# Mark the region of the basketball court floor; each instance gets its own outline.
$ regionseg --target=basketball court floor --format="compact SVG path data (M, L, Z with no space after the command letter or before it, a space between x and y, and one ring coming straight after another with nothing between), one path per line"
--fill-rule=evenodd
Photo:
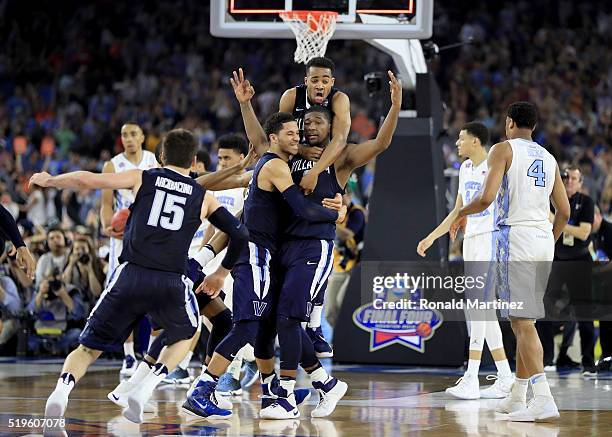
M456 369L331 365L332 373L349 383L349 390L332 416L325 419L311 419L309 414L317 401L316 393L301 410L300 420L276 421L258 419L260 389L257 384L240 398L234 398L234 416L231 420L213 422L186 415L180 411L187 387L180 388L167 386L156 389L153 399L157 406L157 414L145 414L145 423L138 425L124 419L119 408L106 399L106 395L118 382L118 362L102 360L94 365L72 393L66 416L66 431L68 435L156 436L163 435L251 436L255 435L337 437L421 435L442 436L480 435L487 436L612 436L612 376L585 379L578 373L552 373L547 376L561 412L559 421L547 424L512 423L495 419L494 411L496 400L465 401L452 399L443 391L462 374ZM0 362L0 435L42 435L44 429L36 426L42 418L46 398L55 386L61 365L59 360L25 360L5 359ZM305 388L307 382L302 375L297 384ZM481 384L486 384L485 374L481 373Z

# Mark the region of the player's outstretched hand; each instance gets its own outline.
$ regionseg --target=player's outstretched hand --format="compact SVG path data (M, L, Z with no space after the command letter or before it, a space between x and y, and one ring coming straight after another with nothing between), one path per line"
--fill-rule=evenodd
M249 147L248 154L241 160L240 164L243 169L249 168L255 165L259 159L260 157L256 152L254 147L252 143L249 143Z
M196 289L196 293L202 292L202 291L213 299L217 297L220 293L224 283L226 275L221 274L219 271L216 271L210 275L206 276L200 286Z
M336 193L335 197L333 198L324 198L322 202L322 205L327 208L332 210L339 211L343 205L343 201L342 196L340 193Z
M33 279L35 275L36 263L31 254L26 246L23 246L16 249L13 247L8 255L12 256L16 255L16 261L18 266L25 271L29 278Z
M347 212L348 211L347 206L343 204L338 212L338 217L336 221L337 224L342 223L345 221Z
M37 185L41 187L47 187L52 176L49 173L45 172L39 172L41 173L36 173L32 175L29 181L29 183L28 188L32 186L33 185Z
M449 233L451 241L455 241L458 231L460 230L465 233L465 230L467 222L467 217L462 217L462 218L453 222L449 230Z
M391 102L392 106L401 107L402 97L402 88L401 81L396 78L393 72L390 69L388 72L390 89L391 97Z
M107 226L109 227L104 228L103 233L108 236L117 239L122 239L124 235L124 231L119 231L121 232L116 231L112 226Z
M424 257L426 256L426 252L431 245L433 244L433 240L426 238L419 242L417 248L417 252L420 256Z
M241 104L246 103L251 100L255 93L255 91L253 87L248 80L245 80L244 75L242 68L239 68L238 72L234 71L232 73L233 77L229 79L234 91L237 99Z

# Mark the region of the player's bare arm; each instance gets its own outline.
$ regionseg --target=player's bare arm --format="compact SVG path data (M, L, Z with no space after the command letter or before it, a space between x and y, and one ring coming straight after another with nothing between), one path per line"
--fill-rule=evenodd
M34 174L30 179L29 184L44 187L50 187L64 189L68 188L79 189L108 189L112 190L119 189L132 189L135 195L141 185L142 177L142 170L137 169L119 173L94 173L86 171L76 171L56 176L52 176L48 173L43 172Z
M566 191L560 173L558 166L557 165L555 172L555 180L552 193L551 194L551 200L555 210L553 225L553 232L554 240L557 240L565 228L570 217L570 206Z
M233 76L230 80L237 99L240 104L240 108L248 139L254 147L256 153L260 156L267 151L269 145L264 131L255 114L251 104L251 100L255 93L255 90L248 80L245 79L243 69L239 68L238 72L233 71Z
M436 240L451 230L451 225L456 221L459 211L463 206L463 200L461 194L457 193L456 201L454 207L442 222L428 235L417 244L417 253L424 258L428 249Z
M389 147L396 129L402 102L402 87L400 82L391 71L388 71L390 91L391 93L391 107L377 135L374 139L355 145L349 145L343 152L339 159L338 172L339 183L344 186L353 170L366 164Z
M512 150L509 142L502 142L494 145L490 150L487 161L489 170L484 182L481 192L471 202L460 209L457 216L457 221L466 216L481 212L488 208L495 199L501 185L503 177L507 170L512 159Z
M350 110L350 101L347 95L341 92L338 92L334 95L331 108L334 114L330 144L324 150L320 158L313 167L302 179L300 185L304 190L307 195L314 190L320 173L324 171L337 160L345 149L351 125Z

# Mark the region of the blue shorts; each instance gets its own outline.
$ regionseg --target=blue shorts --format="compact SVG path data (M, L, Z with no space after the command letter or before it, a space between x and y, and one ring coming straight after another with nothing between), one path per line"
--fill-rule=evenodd
M271 255L268 249L250 241L240 255L232 271L234 281L232 310L234 322L245 320L259 320L269 318L274 306L274 292L275 288L272 283L272 276L270 272Z
M309 320L312 307L314 303L322 303L322 299L333 265L333 241L324 240L303 239L305 240L291 240L283 243L276 260L279 265L279 271L277 277L280 289L278 295L277 314L305 321Z
M79 338L79 343L96 350L107 350L123 344L142 316L149 315L157 327L164 329L167 334L167 344L172 344L178 341L191 338L195 333L199 324L199 313L195 296L192 290L192 282L185 276L178 273L155 270L124 262L114 272L108 286L103 292L93 309Z

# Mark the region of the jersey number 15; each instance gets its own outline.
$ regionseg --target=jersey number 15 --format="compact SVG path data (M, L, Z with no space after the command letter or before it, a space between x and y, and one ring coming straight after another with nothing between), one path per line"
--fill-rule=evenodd
M546 187L545 178L544 165L543 160L539 159L535 159L532 163L528 169L527 176L535 179L535 186L542 187Z
M185 205L187 198L171 194L161 190L156 190L155 195L147 224L155 227L160 226L167 230L175 231L180 229L182 225L184 217L184 211L181 205ZM161 216L162 212L168 215Z

